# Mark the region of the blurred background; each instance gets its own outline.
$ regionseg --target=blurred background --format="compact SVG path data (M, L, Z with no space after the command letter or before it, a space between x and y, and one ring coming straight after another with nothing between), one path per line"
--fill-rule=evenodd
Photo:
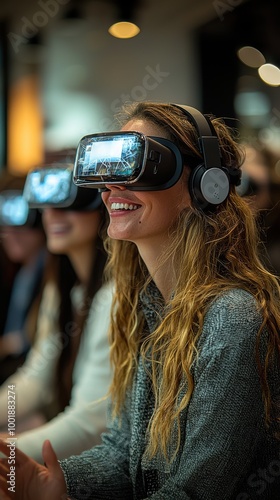
M59 267L47 263L47 245L39 211L34 222L11 223L21 211L9 200L9 191L19 189L17 200L21 199L26 174L37 167L63 159L75 150L81 137L86 134L116 130L115 116L124 102L148 100L185 104L220 117L237 132L246 152L239 195L247 197L261 228L260 239L261 254L269 269L280 276L280 0L0 0L0 286L1 296L0 321L0 430L6 419L1 397L6 399L6 389L3 383L25 361L27 354L43 333L63 332L74 318L80 328L83 307L77 307L75 288L80 279L74 265L72 271L64 262L60 276L68 276L58 280ZM42 357L43 375L35 380L29 395L42 399L44 408L21 424L32 428L52 418L52 412L65 405L64 398L54 406L47 403L54 388L41 385L46 370L58 365L58 390L66 380L69 395L74 359L65 349L57 359L42 355L39 347L39 374ZM40 326L42 298L49 278L57 283L57 291L62 303L58 326ZM63 223L63 211L57 213L56 239L71 232L71 224ZM115 33L114 23L123 22L134 32ZM55 316L51 303L47 302L46 315ZM78 343L72 335L74 351L78 352ZM25 199L25 215L30 213ZM40 442L30 437L32 444Z
M274 153L273 174L276 182L280 182L280 29L280 2L276 0L121 0L1 0L0 13L0 168L23 174L44 161L52 152L77 146L79 140L84 134L114 129L114 116L124 101L156 100L182 103L197 107L203 112L225 117L228 123L240 131L241 141L266 145ZM133 38L117 38L107 31L115 21L133 21L141 31Z

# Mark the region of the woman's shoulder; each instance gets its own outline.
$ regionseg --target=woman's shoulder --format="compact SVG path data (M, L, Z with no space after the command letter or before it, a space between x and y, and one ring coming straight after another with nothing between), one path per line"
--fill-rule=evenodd
M46 283L43 289L42 296L42 300L44 300L48 303L52 302L52 304L55 303L57 303L57 301L59 297L59 292L56 283L51 280L47 282Z
M246 343L255 344L257 334L261 326L263 320L259 305L255 297L247 291L242 289L237 288L225 291L213 300L208 309L205 315L201 341L206 340L206 343L220 345L221 347L226 346L229 342L232 346L236 342L240 344L243 340Z
M57 331L58 326L59 304L60 303L59 294L57 287L51 280L45 284L42 294L41 302L40 303L37 324L37 329L36 336L35 340L47 338L52 333Z
M95 294L89 305L89 318L94 317L96 322L96 316L101 317L103 322L109 315L111 308L114 292L114 287L111 282L107 283L106 281L99 289Z
M230 316L236 317L238 313L242 319L243 316L247 321L251 315L255 318L260 316L260 307L256 299L253 294L243 289L237 288L232 288L222 292L214 299L210 305L208 310L208 314L212 314L216 312L224 311Z
M113 282L105 282L99 289L96 293L93 299L93 304L97 304L106 306L107 305L111 305L111 304L115 289Z

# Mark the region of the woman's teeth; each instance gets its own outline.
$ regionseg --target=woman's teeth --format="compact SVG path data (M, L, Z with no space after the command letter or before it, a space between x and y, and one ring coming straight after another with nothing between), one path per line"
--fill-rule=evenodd
M138 205L123 203L112 203L111 206L111 210L135 210L140 207Z

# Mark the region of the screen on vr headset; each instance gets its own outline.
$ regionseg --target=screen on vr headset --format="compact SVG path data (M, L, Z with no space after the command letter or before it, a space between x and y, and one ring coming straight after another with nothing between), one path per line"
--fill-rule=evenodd
M49 204L58 205L69 198L72 181L72 173L70 170L58 168L50 168L33 171L28 174L24 190L24 196L30 204Z
M111 134L109 133L83 137L80 143L74 176L90 177L94 181L106 181L106 179L122 180L123 179L129 180L135 178L141 170L145 146L145 141L140 135L133 133Z
M10 226L20 226L24 225L27 221L29 212L29 207L27 202L22 195L16 194L12 195L4 194L0 194L0 224Z

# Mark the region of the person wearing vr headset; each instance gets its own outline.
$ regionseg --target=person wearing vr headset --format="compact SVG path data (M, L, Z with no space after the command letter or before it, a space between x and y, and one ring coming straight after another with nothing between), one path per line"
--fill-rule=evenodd
M278 155L263 142L259 140L252 143L248 142L242 144L246 154L244 162L242 166L242 181L238 189L238 193L242 196L249 197L251 207L257 218L258 224L261 229L261 237L263 244L263 254L268 267L274 273L280 276L280 209L279 205L280 189L280 184L276 172L276 166L278 159Z
M107 257L103 247L100 231L106 219L106 212L98 191L79 189L73 184L71 166L53 164L50 168L44 166L29 173L25 184L24 195L30 207L42 210L42 219L47 238L47 246L50 253L45 275L45 285L39 313L36 341L21 369L0 388L1 425L7 425L7 386L11 385L16 387L17 446L38 461L42 460L42 443L47 437L51 439L59 457L63 458L79 452L100 442L100 433L106 429L106 402L93 403L105 396L111 380L111 369L109 359L108 329L111 298L111 286L103 281L103 269ZM19 432L22 422L28 422L28 417L41 411L47 417L37 428L26 428Z
M41 215L38 210L29 208L27 203L23 196L23 189L26 177L13 174L5 170L0 177L0 227L1 247L3 256L1 256L3 268L1 288L1 304L2 328L0 334L0 385L23 363L35 337L37 317L43 283L43 275L46 259L46 237L42 226ZM0 408L1 413L5 408Z
M59 463L49 440L45 441L43 448L45 468L21 453L17 453L17 481L20 499L30 500L40 495L40 499L114 499L247 500L251 499L274 500L279 497L279 442L277 438L279 410L279 360L280 292L278 279L265 269L258 256L256 225L251 211L234 187L240 182L241 151L230 131L221 119L205 116L192 107L161 103L142 102L126 107L121 132L90 135L82 139L77 152L74 174L76 184L103 190L102 197L110 217L106 247L109 253L108 274L115 282L114 313L111 318L111 356L114 372L111 388L111 421L109 429L102 437L102 444ZM8 460L2 459L1 470L3 500L12 497L4 483ZM2 442L0 449L7 456L7 449Z

